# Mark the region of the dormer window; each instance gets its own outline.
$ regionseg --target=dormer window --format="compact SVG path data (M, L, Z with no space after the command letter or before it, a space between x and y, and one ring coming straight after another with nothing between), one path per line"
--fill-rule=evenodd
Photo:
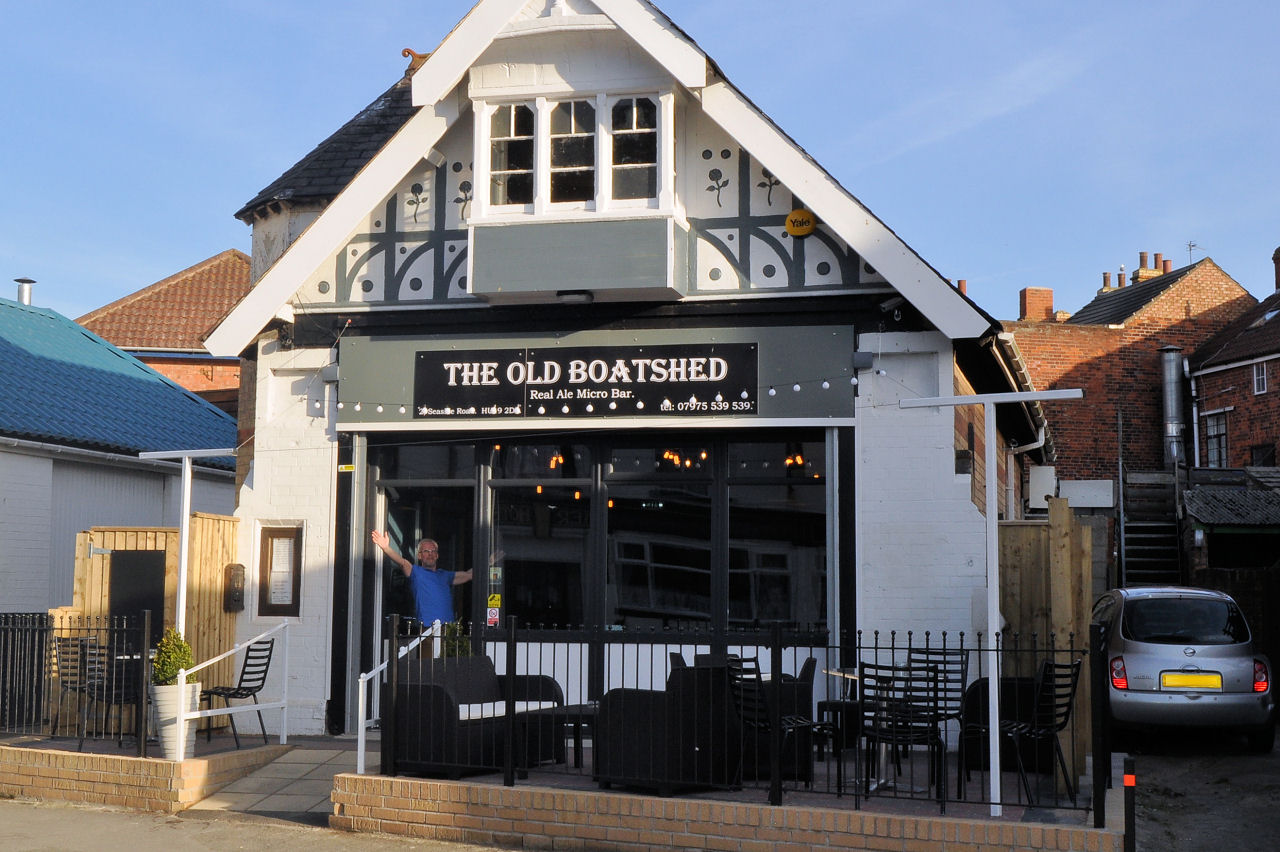
M594 201L596 194L595 168L596 140L596 109L588 101L567 101L555 104L551 109L550 146L550 198L553 203Z
M639 199L657 197L658 134L658 111L656 102L650 97L634 97L617 100L612 108L612 179L613 199Z
M530 204L534 196L534 165L535 115L528 104L500 105L494 112L491 120L490 143L491 203L495 205Z
M576 217L586 214L670 208L673 193L672 130L674 99L671 94L599 95L569 99L539 98L512 103L477 102L476 176L482 187L487 182L491 190L478 199L472 219L502 218L532 214Z

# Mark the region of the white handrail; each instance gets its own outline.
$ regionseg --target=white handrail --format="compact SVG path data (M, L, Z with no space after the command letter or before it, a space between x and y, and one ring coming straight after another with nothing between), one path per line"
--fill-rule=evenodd
M356 774L365 775L366 763L365 755L366 749L366 734L369 722L367 715L367 683L386 670L391 659L387 659L369 672L360 674L358 680L358 716L357 739L358 745ZM402 658L428 638L438 638L442 632L442 623L438 621L399 650L396 658Z
M281 681L281 701L267 703L257 703L216 709L187 711L183 705L178 708L177 723L178 742L186 744L187 721L239 712L279 709L281 714L279 741L281 745L287 744L287 718L289 667L288 621L283 620L280 624L244 642L237 644L226 652L210 658L188 670L180 668L176 682L185 685L187 676L236 654L243 649L277 632L282 632L281 655L281 664L284 674ZM179 761L185 760L185 745Z

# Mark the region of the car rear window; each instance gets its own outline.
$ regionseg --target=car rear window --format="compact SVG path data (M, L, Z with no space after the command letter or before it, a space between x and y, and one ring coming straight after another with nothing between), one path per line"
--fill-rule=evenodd
M1124 610L1123 627L1125 637L1136 641L1163 644L1191 644L1210 645L1242 643L1249 640L1249 630L1242 613L1233 603L1215 600L1176 598L1149 598L1129 601Z

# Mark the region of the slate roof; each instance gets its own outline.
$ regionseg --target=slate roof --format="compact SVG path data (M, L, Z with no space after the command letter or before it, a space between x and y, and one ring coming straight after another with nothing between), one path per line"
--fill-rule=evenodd
M417 110L412 103L411 77L406 74L389 89L243 206L234 216L250 223L257 211L275 202L312 202L326 204L338 195Z
M1190 361L1193 370L1225 365L1280 353L1280 291L1276 291L1206 342L1192 354Z
M129 455L141 452L234 447L237 439L236 420L123 351L56 312L0 298L0 435L17 439ZM204 459L201 464L229 469L231 460Z
M1205 525L1244 526L1280 526L1280 491L1199 486L1185 492L1184 503L1186 510L1191 517Z
M251 260L242 251L230 249L136 292L80 317L77 323L115 345L128 350L160 350L172 352L208 354L201 344L202 339L251 288Z
M1210 261L1206 257L1196 263L1147 280L1100 294L1065 321L1069 324L1116 325L1122 324L1179 281L1197 266Z

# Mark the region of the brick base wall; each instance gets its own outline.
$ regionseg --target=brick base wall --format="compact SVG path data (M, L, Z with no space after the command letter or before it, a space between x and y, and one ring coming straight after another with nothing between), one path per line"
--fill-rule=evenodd
M873 812L805 807L786 807L686 799L666 799L618 793L495 787L423 779L349 775L334 777L332 828L358 832L378 832L446 841L519 848L579 852L633 852L674 849L724 850L728 852L795 852L854 849L966 852L1001 852L1005 850L1086 850L1093 852L1121 852L1124 837L1121 830L927 816L899 816Z
M223 787L288 752L290 746L271 746L177 762L154 758L143 758L0 746L0 797L51 800L121 807L150 812L172 814L185 809Z

